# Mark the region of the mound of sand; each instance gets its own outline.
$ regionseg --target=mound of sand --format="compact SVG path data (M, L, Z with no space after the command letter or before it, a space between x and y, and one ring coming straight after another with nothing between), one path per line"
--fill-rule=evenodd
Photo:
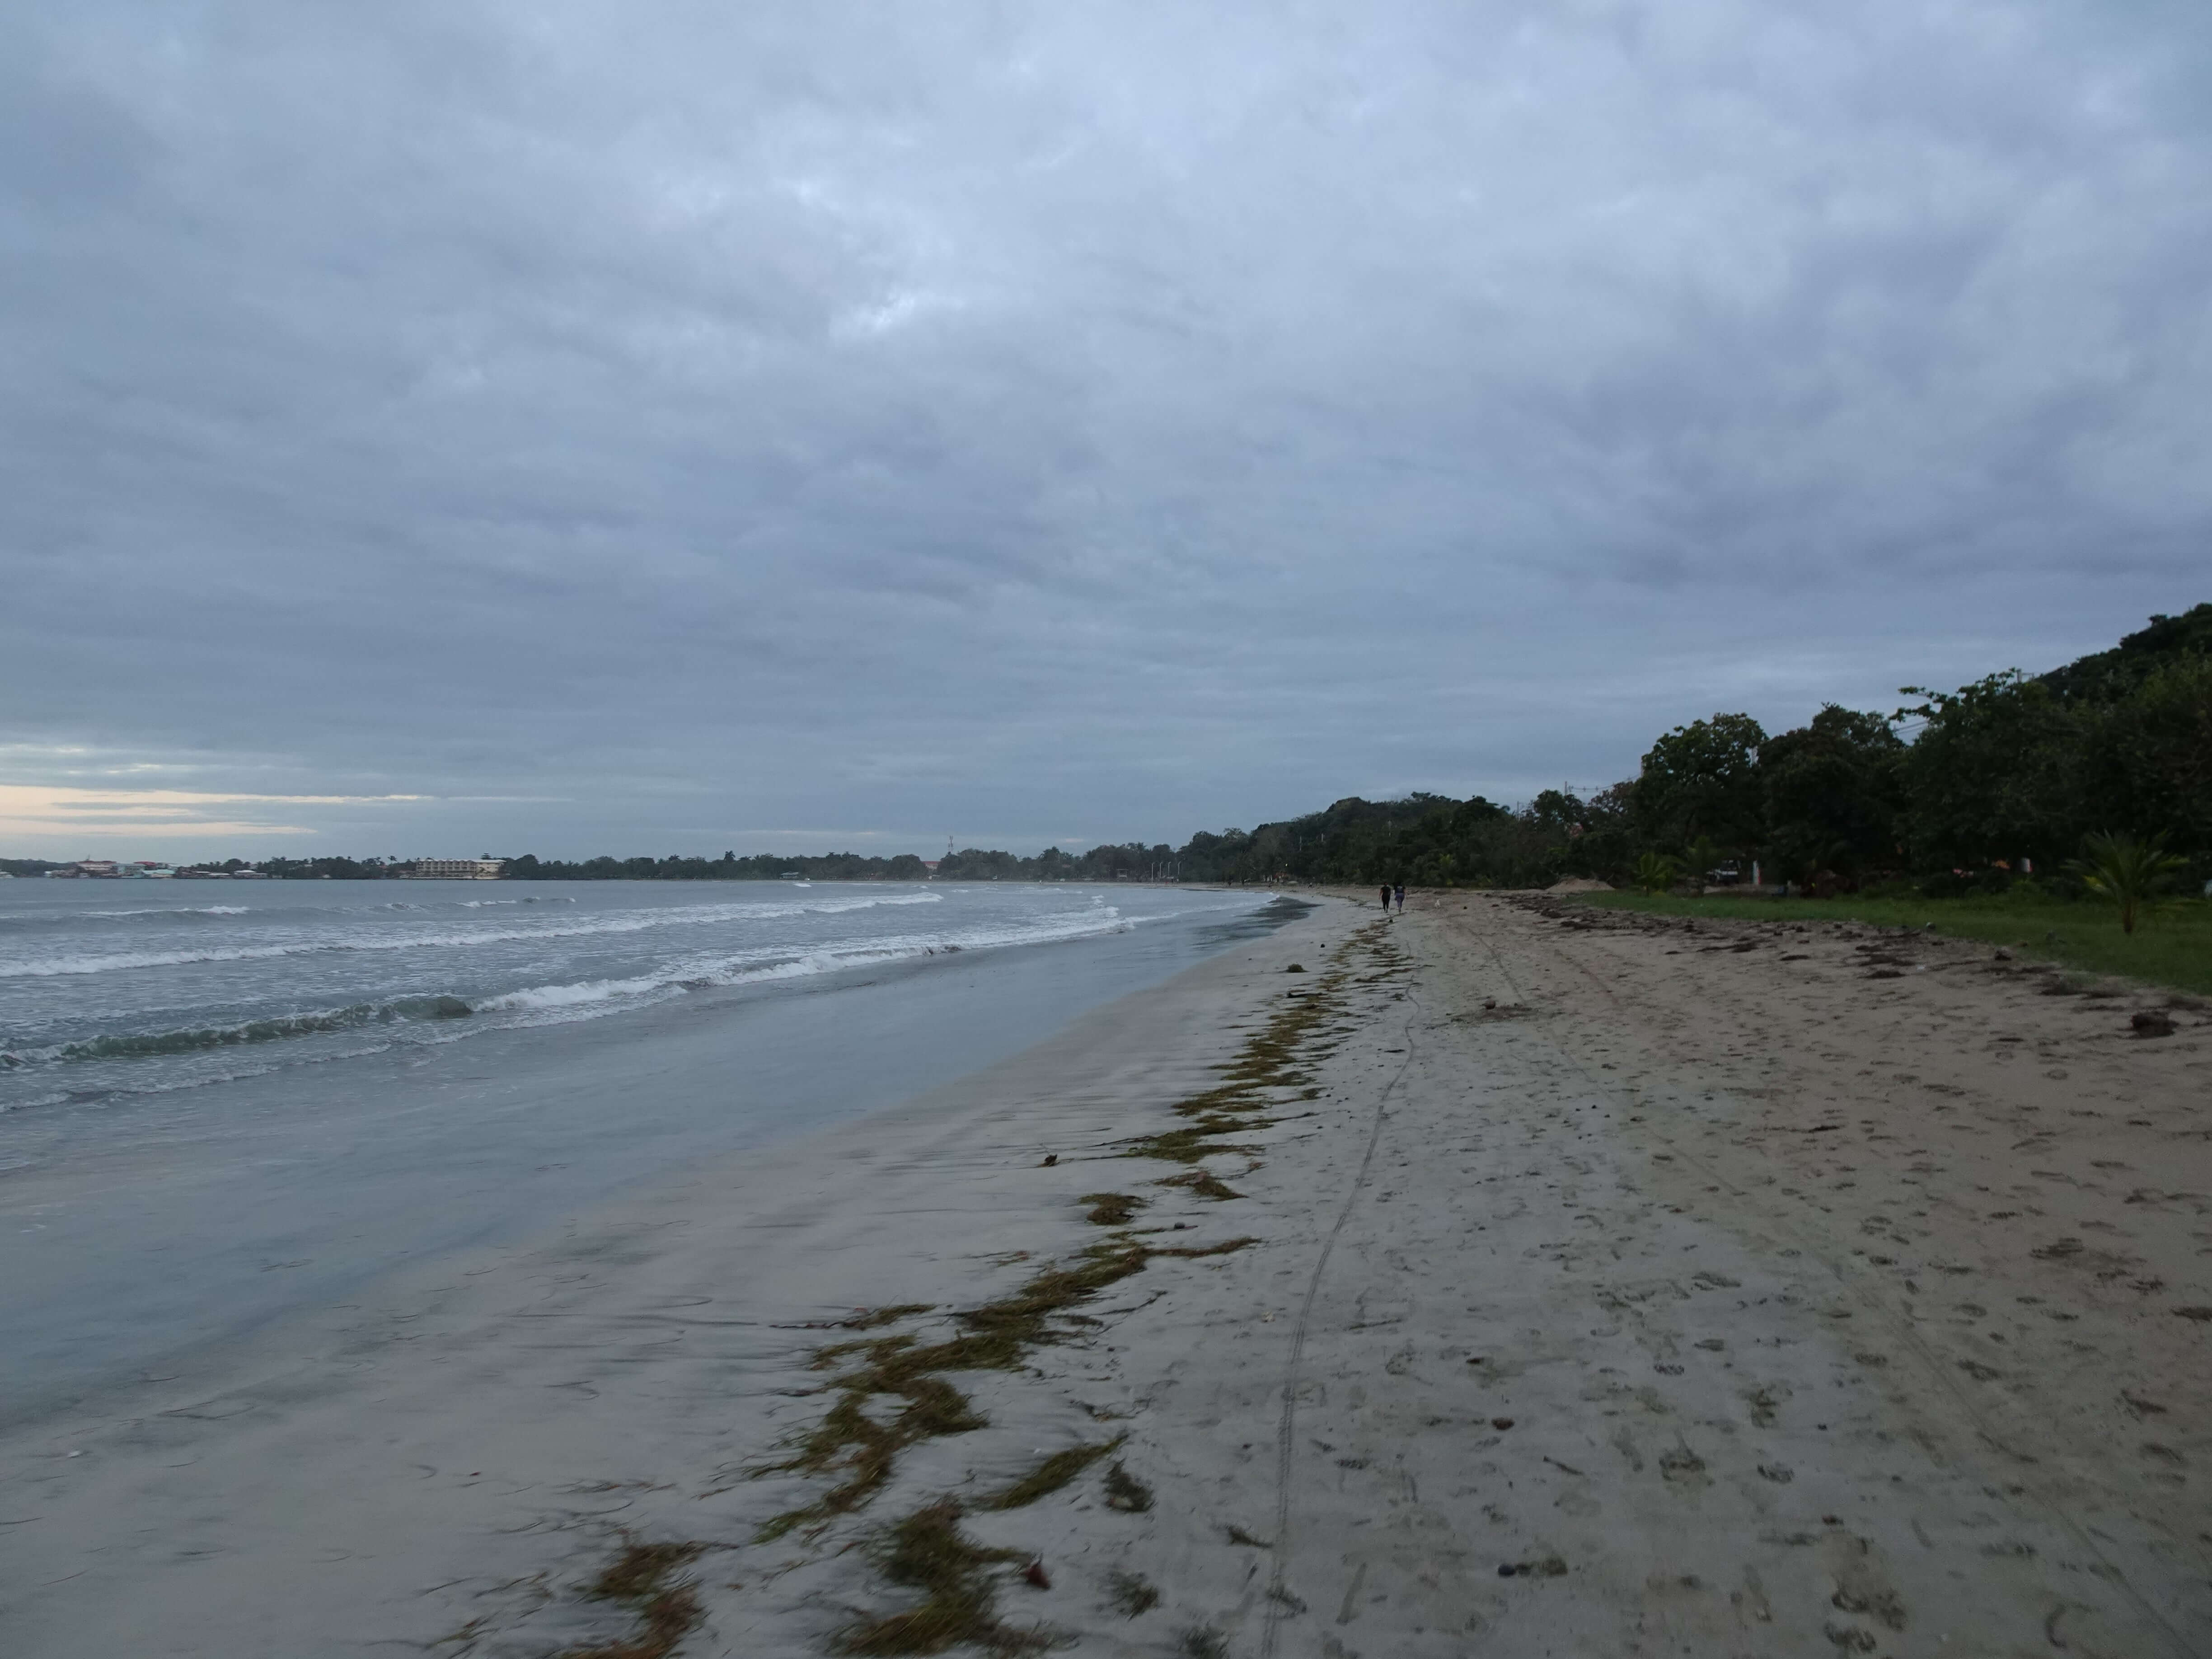
M1614 890L1609 884L1587 878L1567 878L1553 884L1546 890L1556 894L1571 894L1586 892Z

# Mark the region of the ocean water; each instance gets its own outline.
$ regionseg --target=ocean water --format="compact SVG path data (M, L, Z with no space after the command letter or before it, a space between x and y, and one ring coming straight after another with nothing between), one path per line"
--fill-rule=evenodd
M197 1375L236 1341L297 1311L359 1297L383 1273L477 1243L539 1236L625 1186L890 1108L1042 1040L1079 1015L1283 923L1305 907L1258 893L1137 887L740 884L57 883L0 882L0 1423L34 1420L78 1399Z
M18 881L0 885L0 1112L174 1090L416 1044L460 1041L493 1030L615 1016L709 989L834 974L863 966L949 953L1078 939L1194 915L1251 908L1249 896L1128 888L980 884L368 882Z

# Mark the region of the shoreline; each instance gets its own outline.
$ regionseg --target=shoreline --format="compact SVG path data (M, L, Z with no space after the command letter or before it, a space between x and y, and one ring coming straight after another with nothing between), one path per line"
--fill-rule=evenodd
M486 1618L494 1585L523 1585L483 1629L482 1652L547 1653L571 1640L555 1623L609 1624L608 1610L545 1589L588 1574L617 1523L636 1528L663 1497L696 1532L701 1474L756 1460L785 1432L793 1400L761 1383L811 1352L805 1328L856 1304L945 1299L990 1255L1080 1246L1089 1227L1064 1193L1081 1146L1159 1128L1159 1090L1191 1091L1234 1045L1224 1011L1251 1003L1251 963L1300 948L1337 910L1328 905L1078 1018L1043 1043L907 1103L797 1140L717 1159L580 1213L556 1237L449 1254L238 1343L217 1377L173 1400L149 1382L141 1403L45 1418L0 1440L7 1539L15 1583L51 1586L0 1611L0 1632L27 1653L295 1653L317 1650L332 1631L375 1632L374 1640L430 1643ZM1067 1141L1067 1164L1040 1172L1034 1142L1055 1132ZM745 1537L744 1520L724 1516L717 1534ZM762 1492L739 1480L734 1500Z
M1460 894L1420 896L1401 920L1335 903L1079 1019L1050 1041L912 1103L596 1209L559 1238L458 1259L267 1339L222 1391L3 1450L33 1477L9 1483L15 1583L50 1583L4 1616L24 1652L274 1655L399 1644L484 1656L884 1652L961 1633L1008 1652L1045 1633L1105 1653L1359 1656L1496 1653L2193 1653L2212 1641L2199 1475L2212 1455L2211 1292L2195 1230L2212 1183L2201 1104L2207 1028L2134 1043L2113 1008L2050 1000L1963 946L1915 944L1927 972L1864 984L1869 935L1587 917Z
M387 1271L486 1240L528 1237L642 1180L881 1109L1030 1046L1082 1012L1173 974L1246 928L1268 929L1285 910L1200 901L1159 906L1182 914L1085 938L872 960L818 974L693 989L638 1006L592 1004L612 1016L496 1027L447 1020L422 1039L372 1037L359 1052L288 1057L266 1046L245 1055L243 1076L0 1116L0 1234L15 1241L0 1295L0 1430L143 1372L191 1374L240 1330L352 1296Z

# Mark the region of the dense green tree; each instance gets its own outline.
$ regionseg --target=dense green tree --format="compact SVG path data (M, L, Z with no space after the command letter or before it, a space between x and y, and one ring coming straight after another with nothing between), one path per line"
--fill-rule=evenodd
M2109 703L2080 711L2083 731L2081 772L2087 817L2100 828L2145 836L2164 834L2178 847L2199 854L2212 852L2212 655L2177 659L2159 665Z
M2047 684L2008 670L1948 694L1905 687L1925 702L1901 713L1925 721L1903 760L1909 852L1921 869L1974 869L2026 857L2054 864L2071 852L2091 825L2081 775L2082 718Z
M1766 735L1754 718L1740 714L1720 714L1677 727L1661 737L1644 757L1634 794L1638 826L1650 842L1669 847L1685 846L1704 836L1729 850L1752 847L1761 839L1765 817L1758 759Z
M321 856L304 859L271 858L257 866L272 878L289 879L379 879L393 872L380 860L358 860L341 856ZM246 867L233 860L236 867Z
M2112 649L2090 654L2040 677L2040 682L2066 702L2108 702L2125 698L2155 672L2180 662L2212 659L2212 603L2203 603L2179 616L2154 615L2145 629L2125 636Z
M1829 704L1807 726L1771 738L1760 747L1759 763L1765 841L1785 877L1808 882L1831 872L1855 879L1873 870L1899 868L1902 864L1903 760L1906 747L1886 718Z

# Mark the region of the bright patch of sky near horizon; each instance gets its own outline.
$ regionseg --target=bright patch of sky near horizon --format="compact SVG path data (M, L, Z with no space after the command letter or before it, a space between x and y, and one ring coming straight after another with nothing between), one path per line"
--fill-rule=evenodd
M2197 3L1941 0L1476 0L1474 4L774 7L35 2L0 20L0 853L337 852L908 850L1165 838L1417 787L1504 798L1622 777L1664 726L1727 708L1795 725L1826 701L1888 709L1899 686L2056 664L2212 594L2212 14Z

